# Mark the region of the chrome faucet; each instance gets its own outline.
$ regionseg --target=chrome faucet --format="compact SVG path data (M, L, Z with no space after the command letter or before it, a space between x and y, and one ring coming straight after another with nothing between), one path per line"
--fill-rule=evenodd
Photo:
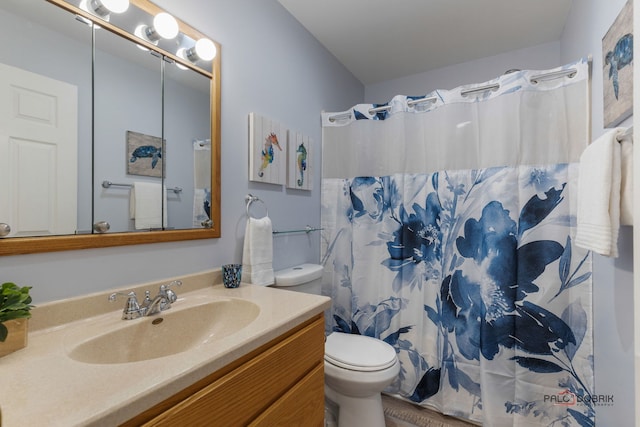
M181 280L176 280L166 285L161 285L157 295L152 299L150 295L150 291L145 291L145 297L141 305L138 301L135 292L131 291L127 293L119 292L115 292L109 296L109 301L115 301L118 295L122 295L128 297L123 310L122 319L127 320L135 319L140 317L149 316L160 312L169 309L173 303L177 300L177 296L173 290L168 288L172 286L182 286Z

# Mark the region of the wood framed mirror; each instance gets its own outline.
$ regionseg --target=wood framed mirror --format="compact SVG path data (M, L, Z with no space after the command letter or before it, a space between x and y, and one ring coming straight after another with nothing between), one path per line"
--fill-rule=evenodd
M198 141L210 142L210 184L206 210L207 220L202 222L199 229L194 218L194 228L189 228L189 224L184 221L175 226L165 224L159 229L125 231L121 229L114 231L102 232L95 224L102 220L95 210L95 200L104 176L97 176L95 172L95 150L91 147L91 156L93 164L91 171L91 185L85 182L77 182L79 192L84 187L82 191L91 193L91 221L77 219L74 234L0 238L0 255L12 255L142 244L213 238L220 237L220 205L221 201L220 154L220 45L213 41L217 53L212 61L200 61L174 51L177 42L163 43L152 42L135 34L134 28L126 28L115 18L108 21L91 13L83 8L80 0L30 0L44 3L72 14L70 19L84 20L92 27L99 26L99 31L108 33L128 41L142 49L147 49L161 60L162 65L169 64L189 72L209 81L210 138L204 137ZM130 8L139 15L145 15L147 20L164 11L148 0L130 0ZM178 24L181 40L192 42L208 37L176 18ZM166 123L168 128L173 127L168 118L173 117L171 112L164 113L163 103L162 132L162 140L166 141L164 128ZM91 142L95 145L96 135L94 111L96 101L92 101ZM165 175L171 176L170 168L165 168L162 175L162 183L168 186L173 185ZM78 122L86 124L86 110L85 117L79 111ZM24 0L7 0L11 3L19 4ZM188 196L187 203L191 204L192 191ZM163 67L163 75L171 76L171 72L164 73ZM91 42L95 50L95 38ZM163 210L168 208L163 205Z

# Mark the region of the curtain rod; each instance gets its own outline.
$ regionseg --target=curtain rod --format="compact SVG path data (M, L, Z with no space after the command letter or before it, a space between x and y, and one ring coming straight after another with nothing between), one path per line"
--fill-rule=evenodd
M537 84L542 81L548 81L564 77L573 78L577 73L577 68L569 68L569 69L544 73L532 76L529 80L531 84ZM465 96L472 93L479 92L483 92L487 90L496 90L500 88L500 84L496 83L468 89L460 91L461 96ZM427 102L436 102L438 98L434 96L407 101L407 105L410 106ZM372 108L368 110L369 114L375 114L379 112L391 110L390 104L378 107ZM349 118L351 117L351 112L331 116L327 119L331 122L335 122L337 120Z

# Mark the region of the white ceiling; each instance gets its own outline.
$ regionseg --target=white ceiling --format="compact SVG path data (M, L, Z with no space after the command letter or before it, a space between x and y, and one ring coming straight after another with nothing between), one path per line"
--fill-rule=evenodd
M442 67L498 54L560 39L571 5L571 0L278 0L289 12L365 85L419 73Z

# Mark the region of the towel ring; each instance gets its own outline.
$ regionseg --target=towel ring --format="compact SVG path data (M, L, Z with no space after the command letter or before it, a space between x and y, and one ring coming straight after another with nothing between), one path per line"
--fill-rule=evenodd
M268 216L268 210L266 204L260 199L256 196L251 195L253 194L248 194L245 196L246 206L246 211L247 217L251 217L250 212L250 207L253 202L261 202L265 210L266 214L265 216Z

